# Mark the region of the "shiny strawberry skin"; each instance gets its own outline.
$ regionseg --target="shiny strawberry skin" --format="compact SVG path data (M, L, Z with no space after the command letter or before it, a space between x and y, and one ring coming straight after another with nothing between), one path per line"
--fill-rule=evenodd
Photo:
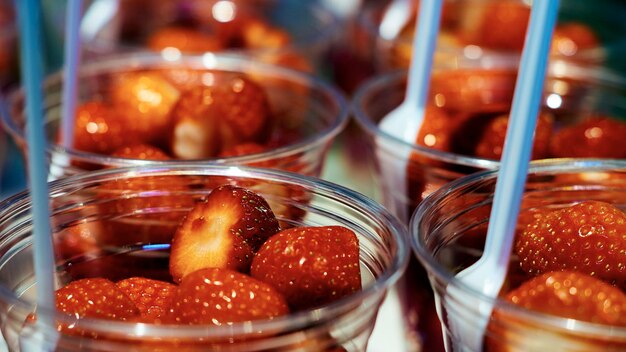
M83 104L77 107L74 135L74 146L77 150L101 154L108 154L124 145L127 139L133 139L141 141L142 139L137 131L127 126L126 123L127 118L124 113L120 110L115 109L101 102L94 101Z
M556 132L552 139L550 147L552 156L557 157L602 158L626 158L626 143L624 143L624 136L626 136L626 123L609 117L595 116L584 120L573 125L564 127Z
M522 269L534 275L557 270L573 270L589 274L608 281L615 281L624 282L626 278L626 215L619 209L610 204L597 201L585 201L565 208L546 213L530 222L515 240L515 252L519 257Z
M152 146L148 144L134 144L121 147L111 153L111 156L123 158L133 159L148 160L167 160L171 159L164 151L159 148Z
M279 224L268 204L261 196L247 189L231 185L223 185L213 190L204 202L198 204L189 212L176 231L171 245L170 272L177 283L186 275L196 270L208 267L216 267L227 268L243 272L248 272L254 254L265 241L269 237L279 231Z
M195 271L184 277L178 288L170 313L170 321L180 324L205 324L222 325L239 322L269 319L288 314L289 309L282 295L271 286L247 275L227 269L217 268L206 268Z
M177 289L176 285L167 282L139 277L132 277L117 282L116 285L136 306L139 310L142 318L146 318L150 321L161 318L169 309L173 301Z
M161 51L168 48L175 48L184 53L200 53L210 51L217 51L223 49L222 45L216 37L202 32L196 29L179 26L169 26L160 29L151 34L148 40L148 47L152 50L157 51Z
M116 320L127 320L139 316L139 310L132 302L112 281L100 278L88 278L74 281L56 291L56 308L63 313L74 316L78 318L86 317Z
M273 236L264 243L252 262L251 275L260 280L271 284L286 297L292 309L297 310L320 306L340 299L361 289L361 281L359 261L359 246L357 237L352 230L339 226L327 226L325 227L298 227L284 230Z

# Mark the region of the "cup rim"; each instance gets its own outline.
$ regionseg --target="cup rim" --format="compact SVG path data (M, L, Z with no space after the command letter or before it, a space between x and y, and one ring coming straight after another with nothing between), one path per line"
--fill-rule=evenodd
M218 52L231 55L269 54L289 51L324 47L324 45L330 45L335 35L338 31L341 25L341 20L336 14L322 6L314 2L306 2L307 10L313 18L317 18L322 21L321 26L316 27L316 35L310 36L311 40L293 40L287 47L281 48L256 48L252 49L240 48L231 48ZM96 38L88 43L82 43L87 51L92 50L96 53L106 53L109 48L109 41ZM115 46L124 51L145 51L145 44L141 45L134 45L125 43ZM281 1L290 1L288 0L256 0L256 2ZM196 53L183 53L183 55L198 55L203 53L201 51ZM289 0L297 3L297 0Z
M572 321L583 331L592 335L605 334L609 331L612 336L620 336L626 338L626 327L620 327L600 324L565 318L529 310L497 297L490 297L475 288L456 279L454 274L441 265L426 248L426 244L420 233L421 220L429 213L429 209L439 200L444 198L463 186L476 186L487 180L495 179L498 173L498 169L477 172L457 179L428 195L418 206L412 215L409 225L409 234L412 251L417 258L426 268L430 275L461 292L465 292L481 302L486 302L493 307L523 317L524 320L537 321L554 328L565 330L571 329ZM585 159L563 158L557 159L532 161L529 166L528 173L547 175L557 174L564 171L578 171L582 169L586 171L621 170L626 170L626 159Z
M349 105L344 93L334 86L319 77L292 69L276 65L259 62L249 58L219 53L208 52L201 55L185 55L172 59L158 53L146 52L139 53L129 53L98 59L83 65L79 71L79 77L92 75L102 71L123 72L135 69L140 69L147 64L151 67L175 67L179 66L190 67L194 69L211 69L238 72L252 69L256 72L267 72L269 75L307 84L328 96L335 104L336 113L330 125L315 134L297 142L259 153L227 158L199 159L192 161L202 163L213 163L222 164L260 162L275 158L280 158L304 151L333 139L346 127L349 117ZM134 159L81 151L73 148L67 148L55 142L50 142L47 146L47 153L65 155L75 160L84 161L105 165L127 166L136 165L143 165L147 163L162 164L169 162L187 163L191 160L171 159L166 161ZM19 86L10 92L5 99L0 98L0 119L5 129L16 140L25 143L25 131L16 124L11 115L11 108L15 102L23 97L23 87ZM64 79L62 70L45 77L44 87L61 84Z
M372 282L359 291L322 307L290 314L272 319L237 323L226 326L210 326L166 325L122 322L91 318L80 318L81 326L87 327L97 327L99 322L106 321L108 331L118 333L128 333L131 325L136 337L140 337L148 330L149 336L176 337L182 330L186 333L183 337L187 338L200 337L219 337L245 334L254 331L272 331L281 330L292 331L296 328L303 327L313 322L325 321L341 314L355 305L355 302L362 302L389 288L397 281L407 267L410 253L407 227L382 206L375 201L357 192L337 184L325 180L288 171L236 165L202 165L191 163L165 163L161 165L151 165L104 169L92 172L77 174L49 182L48 186L51 199L64 193L63 188L75 188L83 182L97 183L109 180L119 180L121 176L134 177L141 175L155 176L160 175L178 175L199 176L203 175L262 178L277 182L296 185L312 189L326 197L332 197L343 203L357 204L359 209L376 217L381 225L385 225L395 242L395 254L390 261L390 265ZM0 215L11 209L27 209L30 198L29 192L26 190L0 201ZM4 286L0 284L0 297L9 304L34 311L35 304L19 298ZM75 322L80 320L53 310L38 307L38 314L44 314L62 322Z
M372 120L364 108L364 101L369 93L383 89L404 79L408 76L408 70L402 69L379 74L363 82L356 91L351 102L351 111L357 123L366 131L373 136L382 136L384 140L391 142L401 148L409 148L412 152L429 158L443 161L449 163L481 169L493 169L498 167L500 161L432 149L425 146L407 142L380 129L377 123ZM564 60L550 60L548 66L547 77L560 78L572 78L576 80L582 80L589 79L602 85L620 87L626 86L626 80L614 71L604 68L582 65ZM515 70L518 60L513 58L499 62L505 65L502 69L510 69ZM456 70L452 68L445 68L441 71ZM492 67L485 67L480 70L488 70ZM491 65L492 61L488 61L486 65Z

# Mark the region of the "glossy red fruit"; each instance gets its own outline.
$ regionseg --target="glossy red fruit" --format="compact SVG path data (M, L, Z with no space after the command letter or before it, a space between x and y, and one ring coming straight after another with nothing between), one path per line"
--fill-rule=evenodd
M201 53L205 52L218 51L223 49L222 43L213 35L208 34L196 29L179 26L168 26L160 29L152 33L148 39L148 46L151 50L158 51L166 50L169 48L175 48L184 53Z
M126 320L139 316L139 310L135 305L112 281L100 278L88 278L72 282L56 291L56 307L58 311L79 318L86 317L119 320Z
M551 49L551 54L556 55L569 56L573 56L584 50L598 47L600 42L597 36L588 26L581 23L573 22L557 25L554 31Z
M132 144L120 148L112 152L111 156L123 158L146 160L167 160L171 159L164 151L159 148L152 146L148 144Z
M518 256L522 269L534 275L550 271L563 270L573 270L589 274L608 281L624 282L626 278L626 216L621 210L610 204L597 201L585 201L565 208L546 213L530 222L517 237L515 243L515 252Z
M248 273L254 254L267 238L279 231L279 224L268 204L261 196L247 189L230 185L224 185L213 190L204 202L197 204L187 215L176 231L171 244L170 269L174 281L179 282L188 274L199 269L210 267L226 268Z
M55 254L57 258L68 259L92 253L97 253L100 249L98 242L101 233L100 223L88 222L84 222L66 228L59 231L54 235L53 240Z
M459 36L462 42L479 46L489 49L516 51L521 51L525 40L526 30L530 15L530 7L522 2L516 1L496 1L477 4L468 4L464 9L463 20L460 26L459 32Z
M245 21L243 28L241 28L241 35L244 46L251 49L279 49L289 45L291 39L289 34L285 31L279 28L273 27L263 20L257 19Z
M298 227L284 230L273 236L264 243L252 262L251 275L256 278L272 285L285 296L291 307L295 310L300 310L323 305L340 299L361 289L361 280L359 260L359 245L357 237L353 231L347 228L339 226L326 226L324 227Z
M550 145L551 154L555 157L596 158L626 158L626 143L624 143L624 136L626 136L626 123L609 117L599 116L594 116L573 125L562 128L555 133Z
M167 282L140 277L132 277L117 282L116 285L135 305L139 310L142 318L145 318L151 321L162 318L172 304L177 289L176 285Z
M505 114L496 117L490 120L482 131L481 135L475 149L475 156L482 158L497 160L501 158L509 120L509 115ZM540 114L537 120L533 144L531 159L542 159L549 157L549 144L553 126L553 120L551 116L546 114Z
M289 309L282 295L270 285L238 272L221 268L205 268L186 275L180 284L170 314L170 318L174 323L191 325L200 324L224 325L232 323L268 319L288 314Z
M74 146L77 150L94 153L103 154L108 154L126 144L129 139L140 141L143 140L140 134L126 123L127 118L125 114L122 110L115 109L101 102L93 101L81 105L77 107L74 135Z

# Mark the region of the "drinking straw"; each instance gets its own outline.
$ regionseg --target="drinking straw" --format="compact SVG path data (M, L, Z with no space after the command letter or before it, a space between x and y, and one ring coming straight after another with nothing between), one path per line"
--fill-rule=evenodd
M45 143L44 124L42 104L43 100L41 91L42 85L43 64L41 53L41 16L39 0L16 0L20 35L20 40L22 81L25 91L25 111L27 124L26 133L28 149L28 173L32 206L33 228L33 254L38 306L49 309L54 309L55 305L54 297L54 262L52 248L51 228L49 221L47 170L45 156ZM52 327L52 321L41 321L52 318L44 314L37 321Z
M80 52L81 48L80 34L80 30L82 7L82 0L67 0L65 38L64 64L62 102L62 143L65 148L70 148L73 144L75 119L75 115L77 96L77 70L80 64Z
M528 31L519 69L511 111L500 167L500 172L497 178L493 205L490 217L484 252L497 254L489 257L497 261L498 267L505 272L508 265L523 192L533 143L533 136L539 111L551 41L559 5L559 0L543 0L533 2Z

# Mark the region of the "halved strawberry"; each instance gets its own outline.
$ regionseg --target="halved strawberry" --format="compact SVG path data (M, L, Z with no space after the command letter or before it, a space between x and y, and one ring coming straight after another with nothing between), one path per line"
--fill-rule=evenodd
M240 322L268 319L288 314L289 309L282 295L270 285L244 274L224 268L205 268L193 272L185 276L179 286L170 313L170 319L175 323L192 325L201 324L223 325Z
M223 45L215 36L204 33L199 30L191 28L179 26L166 26L152 33L148 39L147 45L151 50L160 51L169 48L175 48L184 53L198 53L223 50Z
M56 291L56 308L63 313L74 316L78 318L87 317L117 320L125 320L133 318L139 315L139 310L131 300L110 280L99 278L88 278L74 281Z
M196 205L187 215L177 230L171 244L170 271L175 282L180 282L184 276L199 269L210 267L227 268L244 272L248 271L254 254L267 238L279 231L278 222L268 204L261 196L247 189L230 185L224 185L213 190L208 196L205 201Z
M565 208L546 213L530 222L523 231L519 233L515 241L515 251L519 257L522 269L534 275L557 270L573 270L589 274L608 281L624 282L626 278L626 227L626 216L621 210L610 204L597 201L585 201Z
M593 116L578 123L562 128L555 133L550 145L551 154L555 157L598 158L626 158L626 144L623 139L626 134L626 123L609 117L601 116Z
M617 288L593 277L578 272L565 271L561 272L548 272L540 276L530 279L517 288L505 295L504 299L514 304L532 311L570 319L610 326L626 327L626 295ZM505 309L496 309L489 323L486 339L486 350L491 352L510 351L569 350L573 348L577 351L608 350L613 351L624 350L625 344L623 339L611 337L610 334L581 334L578 329L556 329L549 325L536 325L534 321L524 321L518 313Z
M171 159L164 151L159 148L153 146L148 144L133 144L124 146L112 152L111 155L112 156L124 158L146 160L167 160Z
M299 227L283 230L266 241L256 255L251 265L251 275L260 280L269 283L285 296L291 307L295 310L317 307L337 300L361 289L361 280L359 258L359 244L355 233L350 229L340 226L325 226L323 227Z
M171 126L171 111L181 95L179 90L170 83L159 72L134 72L116 76L111 85L111 99L114 106L125 111L127 118L125 128L139 131L143 137L142 141L153 143L157 145L164 144ZM130 142L127 137L126 142Z
M176 285L167 282L139 277L132 277L117 282L116 285L136 306L140 312L142 318L152 321L162 318L172 304L177 289Z

